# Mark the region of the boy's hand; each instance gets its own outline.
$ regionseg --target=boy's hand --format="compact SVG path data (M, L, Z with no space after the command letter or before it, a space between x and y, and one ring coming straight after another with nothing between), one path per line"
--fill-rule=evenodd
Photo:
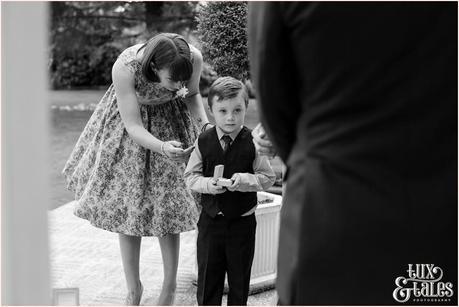
M227 187L228 190L231 191L235 191L239 188L240 182L240 177L238 173L234 173L231 179L233 181L232 185Z
M207 186L208 190L210 194L220 194L225 192L226 190L226 188L219 186L216 184L217 180L211 177L210 176Z

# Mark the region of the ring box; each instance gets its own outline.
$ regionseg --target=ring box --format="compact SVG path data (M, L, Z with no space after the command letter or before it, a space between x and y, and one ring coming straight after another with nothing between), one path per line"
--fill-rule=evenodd
M217 180L216 185L224 187L231 186L233 182L231 181L233 180L229 179L223 178L224 169L224 165L219 164L221 165L216 165L214 169L214 173L213 178Z
M219 164L221 165L216 165L214 169L214 173L213 178L218 180L219 178L223 177L224 169L224 165Z
M232 185L232 183L233 183L231 179L219 178L218 177L216 185L217 184L219 186L227 187Z

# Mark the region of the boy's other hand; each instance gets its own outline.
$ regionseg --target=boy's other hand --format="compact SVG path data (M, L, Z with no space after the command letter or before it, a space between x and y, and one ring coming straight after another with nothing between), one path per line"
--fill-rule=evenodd
M225 192L226 190L226 188L217 185L217 180L211 177L210 176L208 183L208 190L210 194L220 194Z
M232 185L227 187L228 190L231 191L237 191L237 190L239 187L241 181L240 177L238 173L235 173L231 178L232 182L233 181Z

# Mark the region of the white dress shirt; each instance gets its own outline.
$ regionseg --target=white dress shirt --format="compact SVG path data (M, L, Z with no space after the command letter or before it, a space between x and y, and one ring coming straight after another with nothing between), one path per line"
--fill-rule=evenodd
M253 192L266 190L274 184L276 177L266 156L260 156L255 150L255 158L253 162L253 166L254 174L248 173L236 173L240 178L240 184L236 191L243 192ZM197 140L196 140L194 149L190 156L184 175L185 181L187 185L190 189L199 193L209 194L208 183L214 177L204 177L202 173L202 168L203 164L202 157ZM220 128L216 127L216 131L222 147L224 149L224 142L222 138L225 134ZM240 128L229 135L233 142L242 129L242 125ZM256 206L249 211L243 214L243 216L248 215L254 212L256 208ZM232 177L235 174L231 174Z

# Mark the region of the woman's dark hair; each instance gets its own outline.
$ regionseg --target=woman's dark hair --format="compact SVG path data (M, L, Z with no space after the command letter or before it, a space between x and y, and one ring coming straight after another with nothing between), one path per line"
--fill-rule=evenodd
M193 70L191 59L190 49L188 44L183 37L177 34L169 33L162 33L157 35L156 35L138 49L145 48L141 63L141 70L146 79L153 82L158 82L160 81L153 68L160 70L165 68L170 69L171 80L175 82L189 80L192 74Z

